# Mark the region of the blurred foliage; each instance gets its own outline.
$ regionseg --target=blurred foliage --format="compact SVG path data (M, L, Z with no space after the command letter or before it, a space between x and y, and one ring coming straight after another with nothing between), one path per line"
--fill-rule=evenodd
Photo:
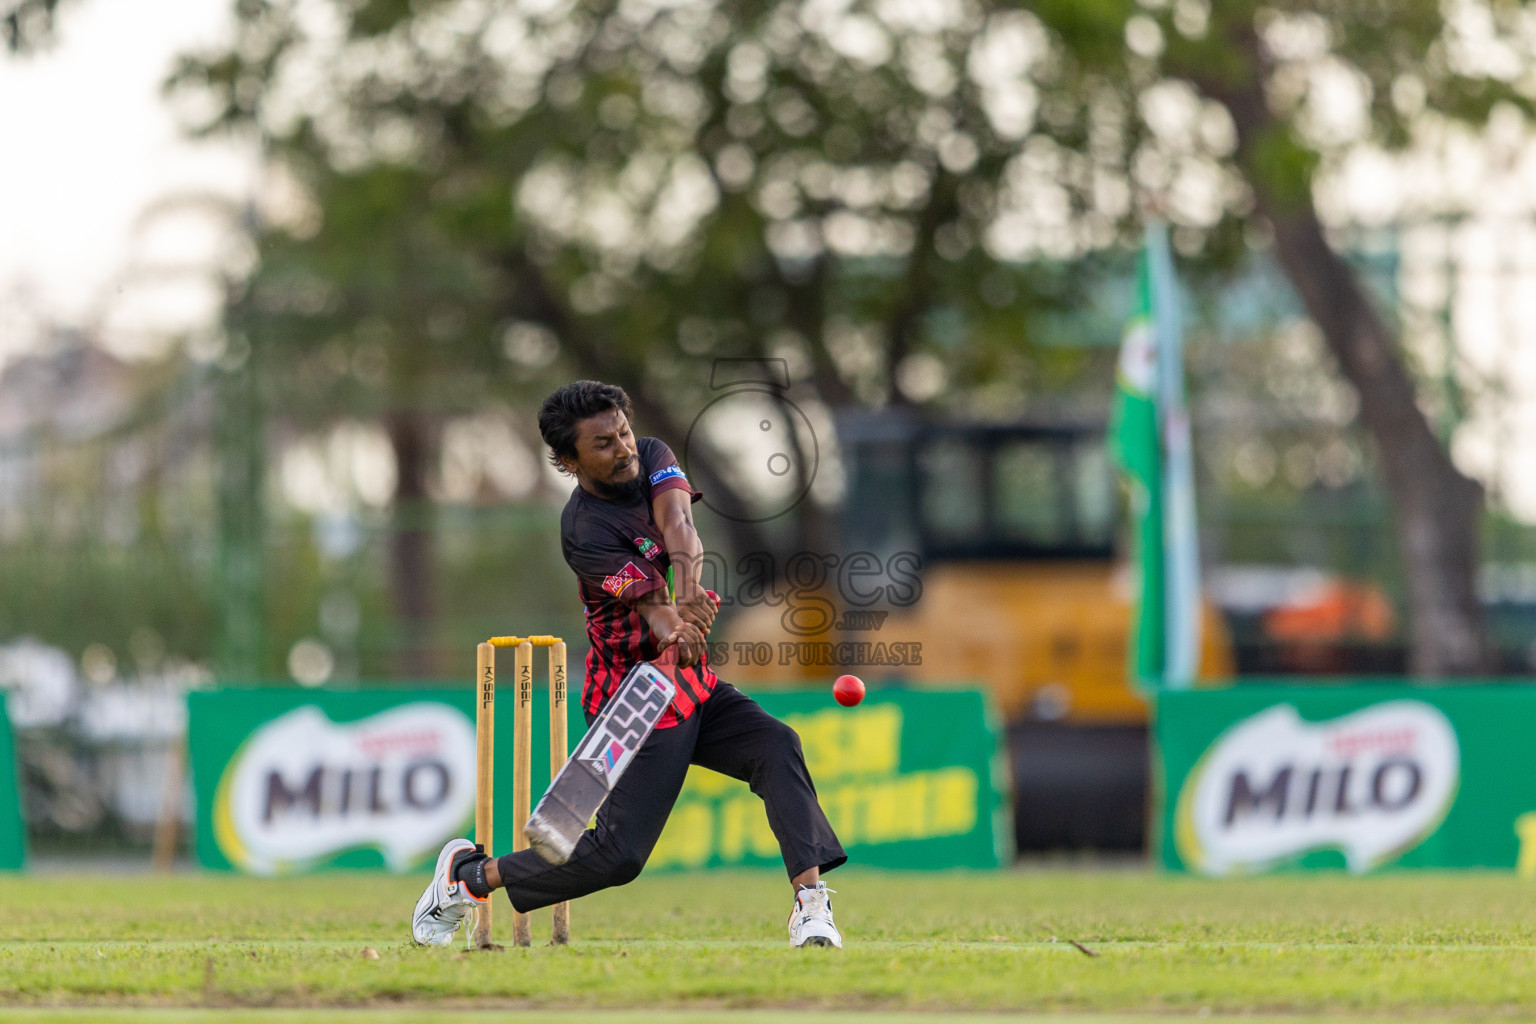
M1034 342L1036 316L1082 306L1149 214L1169 218L1181 253L1230 271L1269 221L1291 216L1324 247L1313 187L1359 147L1403 148L1426 123L1480 120L1499 104L1529 108L1529 46L1512 5L1472 3L1459 14L1429 0L1283 4L1048 0L1023 11L967 1L858 5L570 0L492 6L468 0L237 0L235 39L226 49L184 57L167 86L194 133L228 132L260 141L269 173L252 225L257 261L228 306L231 339L259 348L270 415L305 431L350 418L383 421L393 441L407 514L426 515L417 467L433 466L444 420L489 406L526 411L543 392L577 374L624 382L635 397L642 431L677 440L711 396L710 363L721 357L782 357L792 370L788 399L825 408L914 405L972 416L1010 417L1047 408L1103 409L1111 352ZM1295 258L1282 237L1282 265L1301 294L1370 314L1347 266ZM809 546L828 535L812 502L772 529L724 523L736 545ZM726 453L700 439L689 469L717 499L749 509ZM410 576L408 552L396 554L396 594L441 587ZM1419 434L1376 431L1377 446L1412 446ZM1320 317L1335 356L1351 344ZM1454 534L1469 527L1449 516L1429 528ZM1408 418L1419 415L1400 395L1387 400Z
M54 38L56 12L62 0L6 0L0 7L0 37L6 50L15 55L31 54L48 45Z
M1083 119L1104 124L1098 162L1130 172L1156 208L1185 223L1184 250L1220 248L1224 225L1246 220L1265 228L1280 264L1359 398L1358 416L1372 438L1401 548L1412 618L1412 670L1421 676L1476 675L1490 664L1479 615L1476 579L1484 490L1455 466L1435 428L1420 410L1396 324L1387 323L1335 246L1319 206L1317 187L1361 153L1401 150L1456 125L1475 130L1497 111L1528 118L1536 95L1536 60L1522 5L1493 0L1447 6L1437 0L1211 4L1202 0L1074 4L1049 1L1034 8L1040 23L1059 45L1051 86L1082 98ZM1153 130L1148 144L1113 128L1130 110Z
M0 637L37 636L78 655L91 643L103 643L115 651L126 666L130 640L139 630L150 629L176 654L203 662L213 654L215 597L211 576L200 566L190 563L177 548L153 542L123 546L94 541L65 547L25 537L4 546L6 573L0 588Z
M997 415L1016 414L1043 391L1104 393L1101 359L1032 345L1024 313L1084 302L1102 254L1130 245L1149 210L1172 220L1182 252L1229 267L1239 259L1257 195L1310 206L1312 184L1358 146L1401 147L1436 117L1479 121L1500 101L1528 106L1527 47L1510 4L1479 5L1449 20L1435 2L1326 4L1047 2L1019 11L965 1L827 8L795 2L762 4L565 2L517 4L240 0L233 46L183 59L169 86L195 131L250 133L262 139L273 175L258 231L260 264L232 311L233 323L261 320L301 353L283 412L471 407L487 392L526 400L574 372L634 382L657 429L684 425L706 397L711 358L783 354L797 371L797 391L834 405L921 402ZM944 372L903 390L927 358ZM1259 121L1237 94L1267 94Z
M234 47L184 61L170 84L173 96L201 113L197 130L255 132L263 141L280 197L263 206L258 268L231 311L233 323L256 318L302 352L296 390L283 399L325 412L419 405L447 414L495 395L524 404L575 373L622 381L633 390L645 430L679 438L710 396L710 364L716 357L784 357L794 370L793 396L834 406L941 401L996 416L1017 413L1044 379L1080 386L1093 369L1102 396L1104 355L1030 346L1022 313L1082 302L1092 267L1050 270L999 257L989 237L1016 196L1017 154L1028 116L999 125L989 116L985 85L962 72L983 28L981 9L964 5L889 33L870 19L852 47L794 6L569 4L496 8L445 1L426 5L241 3ZM720 453L702 452L702 471L715 488L732 489Z
M397 677L404 644L419 645L441 676L467 675L476 643L492 634L549 632L570 637L580 653L584 623L560 554L557 519L542 507L496 513L455 509L435 535L441 582L440 613L420 640L403 636L392 606L387 566L388 525L366 528L358 550L342 560L325 557L314 542L315 523L304 517L270 528L262 551L265 574L262 642L254 666L240 673L244 678L289 679L288 657L293 645L304 639L320 639L336 658L332 676L336 682ZM205 665L218 664L218 616L222 597L208 563L209 549L145 538L127 542L85 536L72 545L26 536L8 539L0 548L7 569L0 581L0 639L35 636L77 658L92 644L110 649L123 676L146 670L133 651L148 638L158 652ZM573 600L551 602L548 594L571 590Z

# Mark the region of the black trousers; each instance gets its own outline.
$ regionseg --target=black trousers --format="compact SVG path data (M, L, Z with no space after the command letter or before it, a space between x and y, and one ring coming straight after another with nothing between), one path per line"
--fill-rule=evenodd
M565 865L551 865L530 849L506 855L497 860L501 878L513 907L523 913L631 881L638 876L658 840L692 763L746 782L765 803L768 820L791 878L813 867L829 871L848 859L818 802L796 732L738 690L722 681L691 717L673 728L655 730L643 745Z

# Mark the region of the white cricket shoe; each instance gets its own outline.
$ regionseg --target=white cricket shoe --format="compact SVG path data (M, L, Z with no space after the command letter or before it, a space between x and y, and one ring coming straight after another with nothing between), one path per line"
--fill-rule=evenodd
M418 944L447 947L464 919L474 907L486 904L488 900L473 896L464 883L452 881L449 875L454 857L463 850L474 850L474 844L463 838L456 838L446 843L438 856L433 876L415 907L411 924L412 939Z
M841 936L833 920L830 896L835 890L828 889L823 881L813 888L803 888L796 894L795 905L788 922L791 946L797 948L809 946L842 948Z

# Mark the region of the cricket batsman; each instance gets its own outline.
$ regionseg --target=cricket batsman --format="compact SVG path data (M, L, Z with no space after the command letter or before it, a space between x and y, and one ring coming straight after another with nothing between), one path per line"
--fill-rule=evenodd
M577 380L548 396L539 411L539 428L553 464L578 482L561 515L562 554L577 577L590 645L581 705L590 726L634 664L646 660L666 667L676 683L675 696L565 863L554 866L532 849L493 858L462 837L446 844L412 918L412 936L420 944L446 946L472 908L487 901L494 889L505 889L514 908L524 913L634 880L658 841L692 763L743 781L763 800L795 894L788 927L791 946L842 947L822 874L848 859L819 804L796 732L711 671L704 646L717 606L699 580L703 548L692 519L691 504L699 499L669 447L657 438L632 436L630 399L620 386ZM673 594L667 584L668 569L674 567Z

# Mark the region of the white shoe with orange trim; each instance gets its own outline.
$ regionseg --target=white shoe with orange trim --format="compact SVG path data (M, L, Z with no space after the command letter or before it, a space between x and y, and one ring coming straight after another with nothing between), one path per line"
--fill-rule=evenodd
M419 945L448 946L465 918L474 907L486 904L487 900L473 896L464 883L453 881L450 876L454 857L464 850L474 850L474 844L463 838L456 838L446 843L438 856L433 876L416 905L411 924L412 939Z
M788 926L791 947L829 947L842 948L842 939L833 919L830 896L835 890L828 889L824 882L819 882L814 888L803 888L796 894L795 905L789 918Z

